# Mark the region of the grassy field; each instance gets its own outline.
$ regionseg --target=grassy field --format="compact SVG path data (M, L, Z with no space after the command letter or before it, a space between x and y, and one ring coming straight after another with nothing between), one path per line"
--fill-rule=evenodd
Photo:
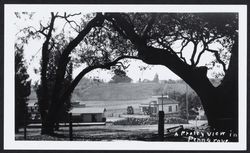
M157 94L163 90L169 92L178 92L182 94L186 92L186 85L183 83L168 84L158 83L111 83L99 83L101 84L96 84L86 88L86 87L80 85L76 87L76 88L72 96L72 100L79 100L83 101L88 100L105 101L126 100L140 100L149 98L154 95L159 95ZM189 92L193 92L194 91L190 88L189 87Z
M148 103L149 101L149 99L145 99L141 100L135 100L125 101L118 100L114 101L84 101L87 107L101 107L106 108L107 112L106 111L107 116L118 116L122 114L127 114L127 108L128 106L132 106L134 109L134 113L136 114L140 112L139 107L140 104L143 103Z
M88 82L84 78L78 85L75 89L72 95L72 101L80 100L81 101L114 101L118 100L122 101L127 100L125 101L136 100L141 100L149 98L154 95L160 95L157 93L162 92L162 90L169 92L177 92L183 94L186 92L186 84L184 83L175 83L171 84L157 83L94 83ZM32 87L31 94L28 99L37 99L36 93L35 92L33 88ZM193 91L189 86L189 92L193 92Z
M96 85L92 86L87 90L82 90L82 86L77 87L74 92L72 98L74 100L100 100L104 101L109 100L107 101L114 100L132 100L145 99L152 96L154 94L154 90L155 90L165 85L161 84L151 83L115 83L110 84L108 83L103 83Z
M124 101L124 100L128 101L133 100L141 100L146 99L152 96L153 95L155 95L163 90L169 93L174 92L178 93L183 94L186 92L186 84L182 81L181 81L174 83L156 83L152 82L146 83L97 83L87 79L83 78L79 83L75 89L72 95L72 101L80 100L81 101L115 101L119 100ZM28 99L37 99L36 94L33 88L31 90L31 94ZM218 80L211 80L213 85L216 86L220 85ZM190 93L195 92L188 85L188 92Z

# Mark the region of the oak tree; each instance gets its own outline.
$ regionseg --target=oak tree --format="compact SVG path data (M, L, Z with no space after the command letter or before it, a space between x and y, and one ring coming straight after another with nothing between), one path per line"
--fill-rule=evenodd
M25 125L25 117L27 120L28 116L27 101L31 91L30 88L31 88L30 84L29 75L27 72L27 67L26 63L24 59L23 50L23 46L18 44L15 44L15 132L18 132L19 128Z
M154 65L161 65L165 66L185 81L199 96L208 119L209 124L212 129L221 130L232 130L236 132L238 131L238 20L237 13L152 13L105 13L105 18L112 23L114 28L126 39L130 41L135 47L138 52L138 56L143 62ZM201 64L204 59L201 58L207 54L210 54L214 56L214 62L222 67L224 77L219 85L214 87L207 76L208 67ZM189 52L190 56L184 56L184 52ZM180 47L176 47L178 43Z

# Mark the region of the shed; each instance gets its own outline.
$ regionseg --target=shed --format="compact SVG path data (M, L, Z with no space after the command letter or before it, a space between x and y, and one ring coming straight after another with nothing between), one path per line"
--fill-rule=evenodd
M87 107L86 107L82 108L72 108L69 113L72 113L73 121L78 122L86 123L93 122L104 122L106 121L106 117L105 115L106 109L104 108Z

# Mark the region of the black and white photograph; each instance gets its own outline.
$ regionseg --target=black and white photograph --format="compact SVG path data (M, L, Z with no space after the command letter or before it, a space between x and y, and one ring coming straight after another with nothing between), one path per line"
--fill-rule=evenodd
M134 150L246 150L246 102L247 36L247 23L246 19L247 9L246 5L117 5L54 5L10 4L4 6L5 27L4 73L4 149L47 149Z

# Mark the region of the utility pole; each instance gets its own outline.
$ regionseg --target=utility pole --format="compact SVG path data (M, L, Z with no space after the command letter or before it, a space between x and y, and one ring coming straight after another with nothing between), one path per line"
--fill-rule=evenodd
M71 142L73 139L73 130L72 125L73 127L72 122L72 113L69 113L69 137Z
M164 118L163 103L163 93L162 96L162 110L160 111L159 109L159 114L158 129L158 133L159 139L160 141L164 141Z
M188 124L189 118L188 105L188 86L186 82L186 97L185 95L186 99L185 97L186 101L186 116L187 122Z

